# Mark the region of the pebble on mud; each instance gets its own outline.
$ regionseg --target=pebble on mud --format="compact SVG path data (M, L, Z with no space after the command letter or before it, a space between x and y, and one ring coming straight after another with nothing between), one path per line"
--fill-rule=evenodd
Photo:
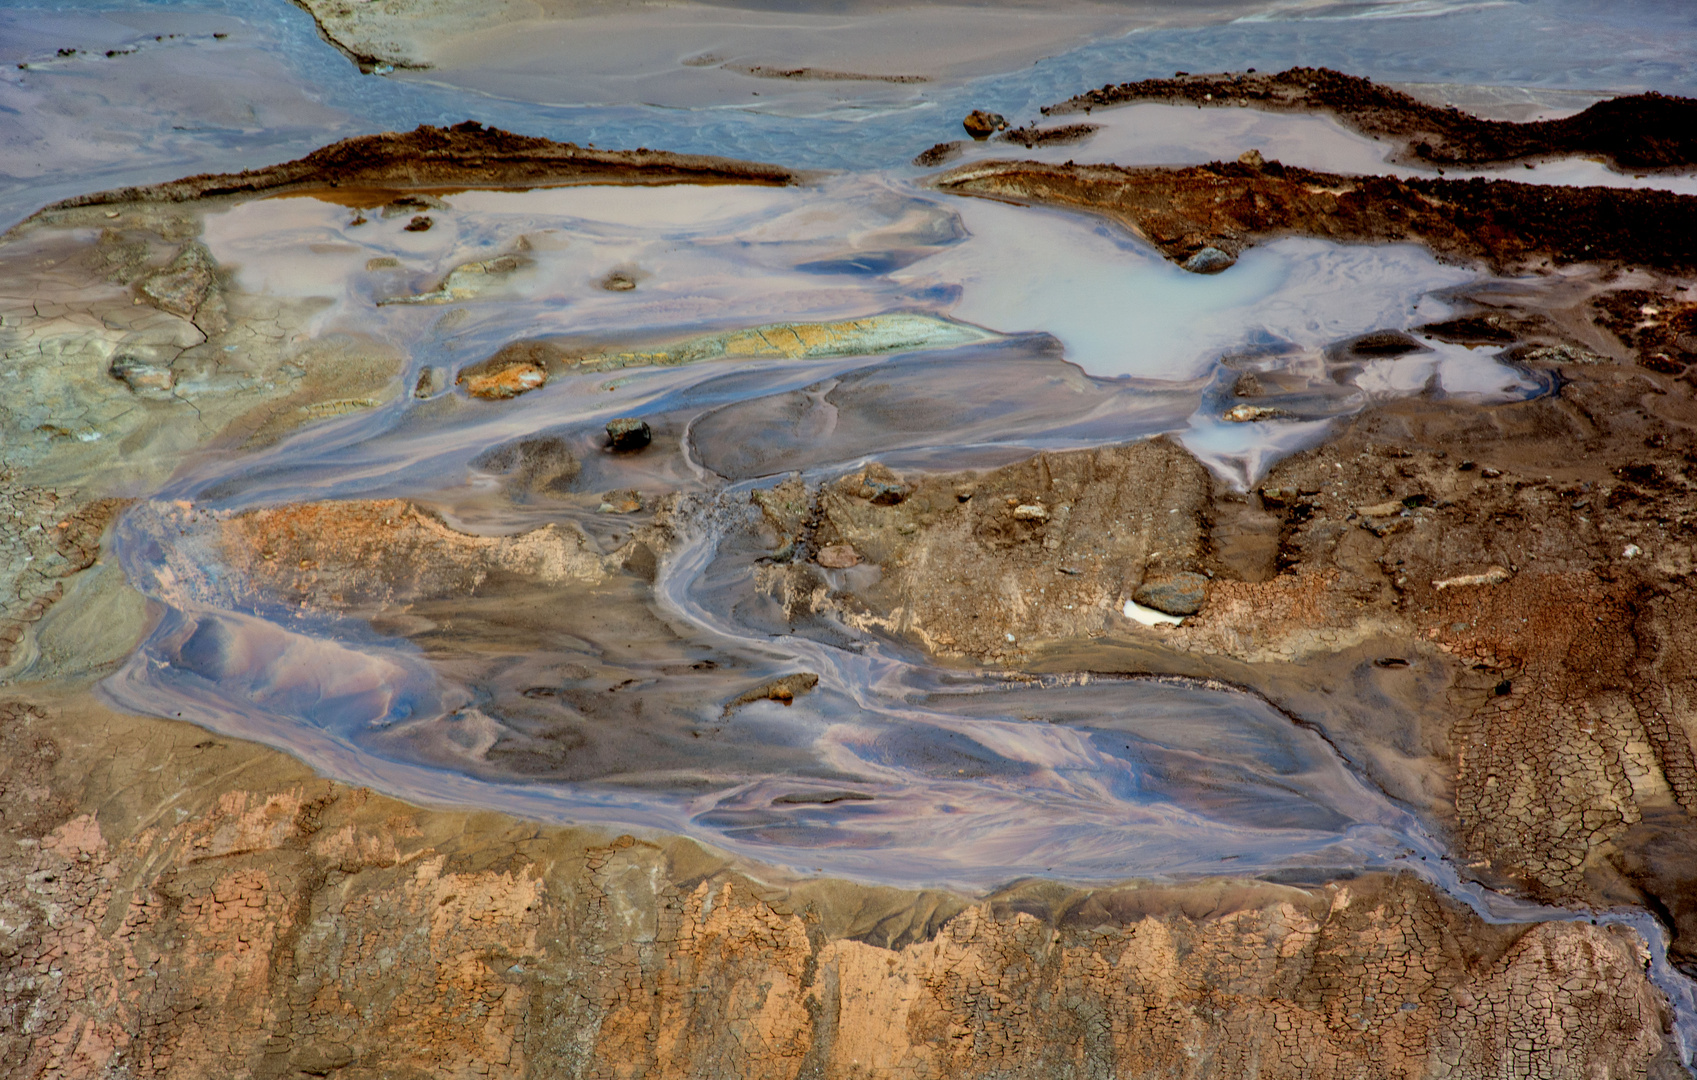
M1512 576L1510 571L1500 566L1492 566L1482 573L1463 575L1432 581L1433 588L1439 590L1462 586L1483 586L1500 584L1509 580Z
M600 288L609 291L631 291L637 287L637 281L633 275L624 271L613 271L606 275L600 282Z
M1192 273L1205 274L1219 273L1235 264L1236 260L1231 254L1212 246L1205 246L1192 255L1182 264L1182 268Z
M638 451L648 446L652 440L652 430L646 422L637 418L618 418L607 422L608 449L617 452L631 452Z
M434 366L426 366L419 374L413 390L413 396L418 399L427 399L441 392L445 384L445 373L442 368Z
M411 232L419 232L428 231L433 225L433 219L427 215L415 215L404 228L404 231Z
M504 367L496 371L467 375L462 373L458 380L470 396L491 400L507 400L545 385L547 378L546 369L534 364L522 363Z
M974 140L982 141L988 138L997 131L1007 129L1008 121L999 114L974 109L963 121L963 127Z
M1222 414L1222 419L1230 422L1239 423L1255 422L1280 418L1286 415L1283 411L1274 407L1246 404L1238 404Z
M1184 616L1193 615L1200 611L1206 599L1209 581L1204 575L1192 572L1178 572L1149 578L1134 592L1133 599L1139 605L1172 616Z
M851 545L845 544L828 545L820 550L815 557L816 564L831 569L847 569L857 565L862 561L860 555Z
M916 156L911 160L913 165L919 167L933 167L943 164L959 155L963 142L959 141L939 142Z
M132 391L142 396L157 396L169 394L175 386L175 374L169 362L162 362L128 353L120 353L112 359L109 370L113 377L127 384Z
M625 489L606 492L602 496L602 501L597 508L597 514L628 514L640 511L643 505L640 493L634 490Z

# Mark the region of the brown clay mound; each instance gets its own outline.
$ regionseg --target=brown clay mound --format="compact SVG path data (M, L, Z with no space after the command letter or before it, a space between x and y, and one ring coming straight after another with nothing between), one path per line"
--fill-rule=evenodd
M1416 179L1346 176L1265 163L1220 163L1184 168L1125 168L1109 165L1053 165L1030 161L991 161L955 168L932 181L939 189L1021 202L1078 207L1112 217L1152 243L1165 257L1202 273L1227 268L1241 251L1261 241L1289 235L1313 236L1343 242L1420 242L1446 260L1482 263L1498 271L1587 262L1685 274L1697 266L1697 198L1652 190L1522 184L1508 181Z
M1058 115L1141 101L1183 102L1203 106L1251 107L1272 111L1331 113L1357 132L1394 139L1403 145L1402 157L1442 165L1484 165L1538 158L1593 155L1605 158L1619 169L1640 171L1686 169L1697 163L1697 100L1650 93L1621 97L1598 103L1572 117L1522 123L1482 119L1455 108L1434 106L1368 80L1328 69L1299 67L1276 74L1234 73L1192 75L1107 85L1041 110L1046 115Z
M49 206L49 210L124 202L178 202L222 196L256 196L324 188L397 190L491 187L536 187L586 183L656 184L681 183L736 183L782 185L797 181L797 175L781 167L705 155L687 155L644 149L629 151L600 150L515 134L468 121L446 128L422 126L409 133L388 133L344 139L293 162L231 174L206 174L155 185L123 188L80 196Z

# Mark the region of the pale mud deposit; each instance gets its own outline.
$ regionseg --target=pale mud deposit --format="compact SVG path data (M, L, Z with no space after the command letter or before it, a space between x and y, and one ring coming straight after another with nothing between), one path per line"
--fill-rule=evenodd
M601 149L468 123L343 140L294 162L61 199L5 234L0 260L0 1063L7 1075L134 1077L1681 1077L1697 1034L1697 651L1697 311L1694 198L1671 190L1360 175L1279 165L1276 149L1206 166L1200 131L1179 162L1095 156L1130 144L1110 116L1068 129L994 124L950 173L810 171L707 154ZM794 11L680 6L635 71L559 76L559 44L629 60L648 14L575 5L310 4L319 31L367 70L532 100L592 87L703 106L772 89L783 112L910 108L1085 35L1205 18L1173 9ZM1601 153L1622 169L1679 166L1636 127L1594 144L1595 118L1495 127L1329 71L1113 83L1067 109L1236 91L1266 109L1332 112L1365 133L1403 138L1417 166ZM1044 161L985 160L1011 141Z

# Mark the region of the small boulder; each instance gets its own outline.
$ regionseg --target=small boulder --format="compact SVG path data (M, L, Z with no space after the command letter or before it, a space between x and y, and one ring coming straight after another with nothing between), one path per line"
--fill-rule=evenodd
M215 264L209 251L200 243L190 243L168 265L147 275L138 282L137 288L143 299L159 309L192 321L216 283Z
M939 142L928 149L915 156L911 163L917 167L928 168L940 165L958 156L963 145L961 141Z
M816 564L831 569L847 569L859 564L861 560L859 553L849 544L836 544L827 546L819 550L815 557Z
M110 364L109 372L115 378L123 382L137 395L152 398L169 397L175 386L175 374L169 361L128 352L116 354Z
M1235 264L1235 257L1214 246L1205 246L1192 255L1182 264L1182 268L1192 273L1205 274L1219 273Z
M648 446L652 440L652 430L646 422L637 418L618 418L607 422L608 448L616 452L631 452L638 451Z
M547 380L547 372L542 366L529 363L517 363L495 369L461 373L457 381L462 385L470 396L491 400L507 400L543 386Z
M974 110L963 120L963 127L973 139L981 141L987 139L993 134L1008 127L1008 122L1001 115L981 110Z
M1206 599L1209 580L1204 575L1192 572L1179 572L1149 577L1135 592L1133 598L1137 604L1174 616L1190 616L1200 611Z
M640 493L631 489L608 491L602 495L602 501L597 508L597 513L606 514L627 514L639 512L644 507Z
M912 491L911 485L905 483L889 470L875 464L861 474L859 486L855 493L861 498L879 506L892 506L901 503Z

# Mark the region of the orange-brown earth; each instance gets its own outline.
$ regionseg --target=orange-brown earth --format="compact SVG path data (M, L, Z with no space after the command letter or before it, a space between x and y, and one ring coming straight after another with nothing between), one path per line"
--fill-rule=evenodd
M213 738L186 724L119 716L76 694L44 708L14 699L0 709L0 1067L13 1077L778 1077L1145 1077L1670 1076L1666 1006L1644 976L1642 947L1630 933L1579 922L1489 927L1412 878L1372 876L1313 890L1235 880L1086 891L1033 882L980 901L823 881L769 882L683 840L651 841L528 824L493 814L424 810L323 780L275 752Z
M1247 247L1281 236L1302 235L1342 242L1419 242L1444 259L1479 263L1501 272L1586 263L1687 275L1697 269L1697 198L1656 190L1538 185L1499 180L1400 179L1382 176L1346 176L1290 167L1249 154L1244 161L1167 169L990 160L962 166L933 178L934 187L955 193L1084 210L1111 218L1145 239L1171 260L1203 272L1219 272Z
M1469 166L1568 156L1601 156L1622 170L1686 170L1697 164L1697 100L1652 93L1624 96L1597 103L1569 117L1520 123L1482 119L1453 107L1439 107L1363 78L1324 68L1296 67L1280 73L1177 74L1172 78L1104 85L1042 110L1045 115L1060 115L1143 101L1181 102L1204 107L1250 107L1272 111L1329 113L1361 134L1391 138L1403 146L1399 157L1438 165Z

